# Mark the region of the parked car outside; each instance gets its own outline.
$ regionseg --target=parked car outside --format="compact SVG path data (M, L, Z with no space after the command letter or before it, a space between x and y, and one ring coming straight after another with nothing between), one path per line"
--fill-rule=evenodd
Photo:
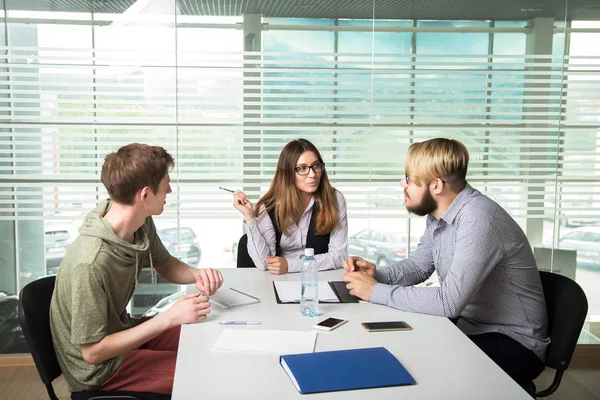
M44 264L32 263L22 263L18 268L18 287L19 289L23 287L27 284L31 282L46 276L46 272Z
M598 208L598 205L591 196L582 195L566 194L559 206L557 218L561 225L567 227L579 227L600 225L600 220L597 216L597 211L592 211ZM546 195L544 205L546 219L553 220L556 205L554 195Z
M170 282L160 276L154 269L144 268L142 271L138 280L138 284L131 303L131 314L135 317L141 316L150 309L157 306L161 301L179 292L179 285ZM201 255L201 250L199 242L192 228L184 226L178 228L176 224L159 220L155 220L158 235L169 253L178 258L192 267L197 267L200 261Z
M406 234L390 232L384 232L366 229L348 237L348 245L349 255L356 255L376 264L379 267L386 266L409 256L407 250L408 243ZM419 239L411 236L411 250L416 249Z
M151 317L155 316L160 313L167 310L185 293L181 292L175 292L168 296L163 298L159 301L142 315L144 317Z
M586 266L596 268L600 268L600 227L590 226L592 227L585 227L577 228L561 236L559 240L559 249L577 250L577 262L578 266Z
M44 258L42 262L38 261L36 256L34 260L29 259L21 260L18 267L18 290L27 284L48 275L55 275L68 247L71 243L73 239L73 235L69 227L65 225L53 225L45 227L44 236ZM37 255L38 248L41 244L37 236L34 241L32 238L28 245L35 246Z
M195 267L199 264L201 256L201 250L198 238L192 228L183 226L180 226L178 231L177 226L173 224L157 223L157 233L170 254L180 259L189 265Z
M63 259L68 248L74 239L68 227L55 226L46 228L44 237L45 247L46 275L56 275L59 266Z

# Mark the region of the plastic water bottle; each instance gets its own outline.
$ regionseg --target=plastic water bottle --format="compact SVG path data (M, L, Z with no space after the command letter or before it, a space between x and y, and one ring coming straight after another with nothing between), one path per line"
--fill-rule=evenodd
M301 315L308 317L315 317L319 315L318 284L318 267L317 262L314 257L314 248L305 248L305 257L302 263L301 270L301 299L300 301Z

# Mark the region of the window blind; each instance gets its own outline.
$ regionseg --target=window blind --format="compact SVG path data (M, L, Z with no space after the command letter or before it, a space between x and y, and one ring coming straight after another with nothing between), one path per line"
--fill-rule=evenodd
M323 154L331 181L346 195L351 218L406 216L399 183L403 175L404 154L411 143L439 136L460 139L472 153L468 181L506 207L517 219L574 218L592 222L600 218L600 208L594 199L598 190L598 134L600 127L600 56L537 56L493 51L494 31L473 34L474 42L484 40L485 54L428 53L427 40L414 40L423 32L398 33L421 46L404 48L403 53L389 52L375 40L351 52L334 51L345 37L339 32L322 32L328 39L321 52L295 48L276 38L277 31L265 32L276 37L263 52L242 52L242 33L231 27L230 48L196 51L178 45L177 36L202 35L202 28L160 28L173 39L157 49L109 48L110 40L99 40L110 27L76 26L89 31L90 42L81 47L40 46L41 37L55 28L47 23L24 25L9 22L9 31L19 28L30 37L30 44L12 45L10 36L0 49L0 218L10 220L33 219L65 219L85 212L107 195L98 179L103 156L124 144L136 141L163 145L176 157L176 169L171 173L175 191L165 216L216 218L236 215L225 192L217 191L217 186L244 189L255 201L269 186L280 150L288 141L302 136L314 142ZM377 207L379 197L398 198L399 207ZM104 43L104 48L95 48L92 43Z

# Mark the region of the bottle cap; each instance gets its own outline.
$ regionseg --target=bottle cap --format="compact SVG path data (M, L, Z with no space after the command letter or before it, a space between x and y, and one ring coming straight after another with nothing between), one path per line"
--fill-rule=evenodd
M314 249L312 248L305 248L304 253L305 257L310 256L314 256Z

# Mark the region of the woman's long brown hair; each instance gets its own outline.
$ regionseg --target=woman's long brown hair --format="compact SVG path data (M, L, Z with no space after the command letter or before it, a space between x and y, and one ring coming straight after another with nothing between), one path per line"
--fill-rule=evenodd
M284 146L279 157L275 174L270 187L266 194L259 200L255 207L255 215L258 215L263 204L268 212L275 207L276 223L283 235L288 236L291 224L300 219L304 211L300 198L300 192L295 183L295 169L297 161L303 153L309 151L315 153L321 163L323 160L318 150L312 143L305 139L298 139L290 142ZM315 201L320 200L320 207L315 207L313 212L317 212L315 225L315 234L320 235L330 233L339 225L338 204L334 189L329 182L326 169L320 173L320 182L317 190L314 194Z

